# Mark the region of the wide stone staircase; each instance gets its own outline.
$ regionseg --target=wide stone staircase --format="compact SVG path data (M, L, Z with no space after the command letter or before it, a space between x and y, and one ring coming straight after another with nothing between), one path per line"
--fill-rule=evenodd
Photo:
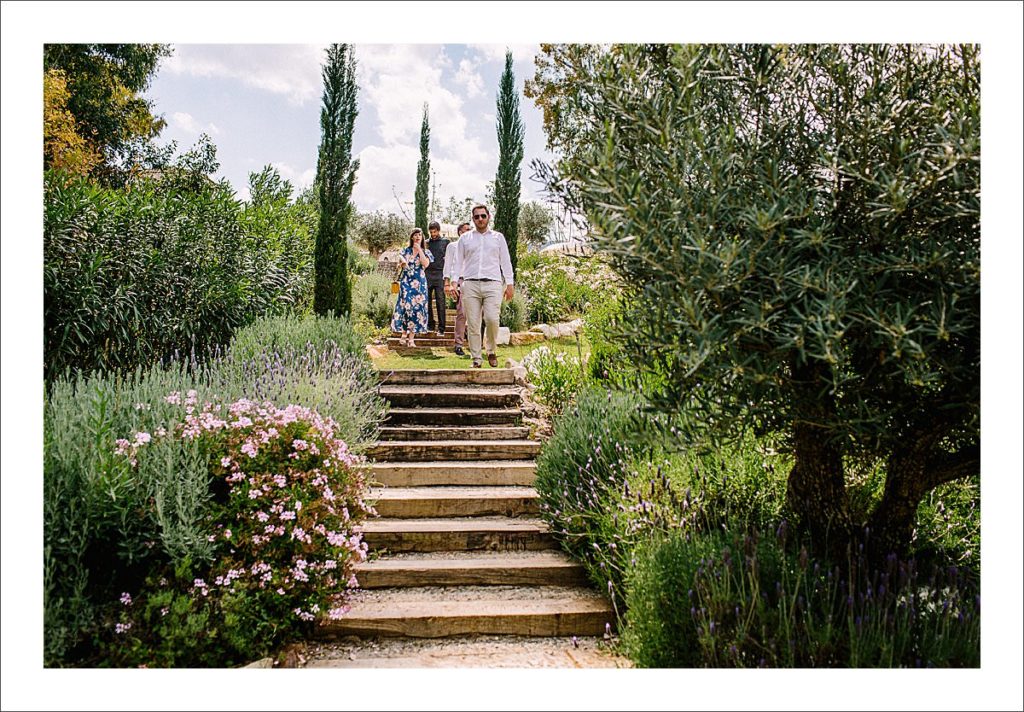
M583 569L560 551L539 516L539 497L532 485L540 443L529 438L530 429L522 424L522 397L511 369L459 370L398 370L383 373L379 394L391 402L390 416L372 453L374 479L379 486L372 491L380 517L366 522L363 532L372 556L355 571L361 588L350 596L351 611L338 620L324 623L319 633L326 638L406 636L412 639L478 635L527 636L598 636L615 623L607 598L588 587Z

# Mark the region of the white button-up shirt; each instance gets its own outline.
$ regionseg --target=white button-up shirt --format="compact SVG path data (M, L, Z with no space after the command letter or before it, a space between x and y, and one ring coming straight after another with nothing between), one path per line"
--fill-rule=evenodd
M451 242L447 245L445 254L443 272L443 277L457 283L461 269L460 250L461 238L460 240Z
M482 233L476 230L472 230L463 234L459 241L459 263L456 275L464 279L492 279L510 285L514 285L514 276L507 244L504 237L501 233L489 229Z

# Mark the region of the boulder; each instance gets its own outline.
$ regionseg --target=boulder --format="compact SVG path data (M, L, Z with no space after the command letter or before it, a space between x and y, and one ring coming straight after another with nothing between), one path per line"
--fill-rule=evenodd
M559 338L570 337L575 333L575 328L572 323L560 323L554 327Z
M548 328L548 325L544 324L538 324L533 326L529 330L529 332L538 333L544 333L544 329Z
M498 332L496 339L496 345L509 345L510 341L510 329L507 327L499 327Z
M517 385L523 386L527 385L527 371L525 367L521 366L516 366L513 370L514 378Z
M543 333L530 331L528 332L518 332L510 334L510 344L513 346L525 345L535 343L543 342L546 338Z

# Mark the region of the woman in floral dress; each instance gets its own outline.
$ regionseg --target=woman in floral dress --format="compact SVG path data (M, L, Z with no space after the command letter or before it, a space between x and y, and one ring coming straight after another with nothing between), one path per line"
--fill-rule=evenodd
M426 266L433 260L432 254L423 247L423 234L421 228L415 228L410 235L409 245L400 252L401 273L399 278L400 288L392 319L392 331L403 332L400 343L410 347L415 346L413 333L426 333L428 327Z

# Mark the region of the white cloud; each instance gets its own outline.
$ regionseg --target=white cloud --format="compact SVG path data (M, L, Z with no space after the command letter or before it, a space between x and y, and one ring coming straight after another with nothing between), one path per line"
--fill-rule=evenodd
M297 169L283 162L272 162L271 164L278 172L281 177L291 183L294 189L294 195L296 195L312 184L316 177L316 170L315 166L304 170Z
M161 70L173 74L238 80L247 86L286 96L289 102L300 105L320 99L322 89L321 66L324 60L323 45L175 45L173 55L161 65Z
M511 51L513 58L513 66L517 74L528 64L532 68L534 56L540 52L540 44L469 44L468 47L473 50L486 62L496 62L504 65L506 51Z
M175 112L170 115L169 123L172 127L188 134L197 136L202 133L206 133L212 136L218 135L221 131L213 122L209 123L204 126L190 114L185 112Z
M460 60L459 68L454 78L455 83L465 88L467 98L471 99L484 94L483 85L483 78L476 70L477 64L467 59Z
M353 191L353 200L361 212L380 211L400 213L399 204L411 216L413 212L416 166L419 159L418 147L407 145L403 146L371 146L364 149L358 155L360 162L356 185ZM463 159L458 157L431 156L431 168L436 174L436 200L444 205L452 194L460 199L467 196L476 199L482 199L488 182L494 176L488 174L492 167L469 164Z

